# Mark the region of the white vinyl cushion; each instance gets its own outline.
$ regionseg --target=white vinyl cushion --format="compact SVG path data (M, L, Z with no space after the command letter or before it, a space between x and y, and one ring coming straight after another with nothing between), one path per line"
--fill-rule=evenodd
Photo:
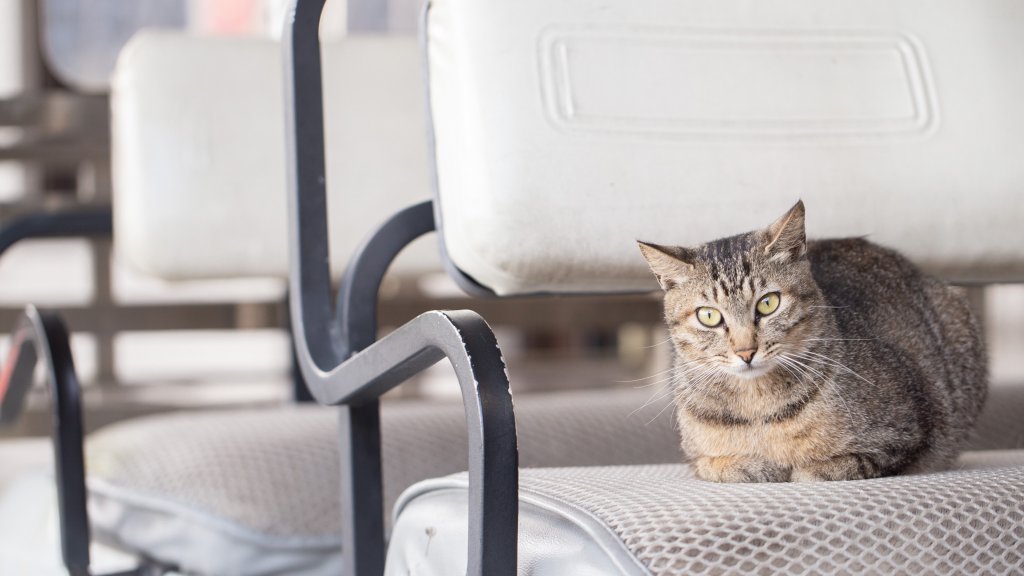
M1019 198L1024 189L1024 72L1024 4L1013 0L879 0L679 1L641 0L431 0L427 18L429 85L443 235L448 256L461 271L498 294L652 289L656 286L633 240L691 245L765 226L800 198L806 202L810 237L863 235L900 250L931 271L962 280L1024 280L1024 209Z
M284 86L280 44L265 39L207 38L155 31L138 34L120 55L112 87L115 235L118 254L135 268L168 279L216 278L244 276L286 276L287 264ZM368 232L399 209L429 198L430 185L419 50L415 38L393 37L348 37L323 44L323 55L331 258L336 270L343 266ZM432 244L419 244L417 257L401 260L407 273L441 269Z

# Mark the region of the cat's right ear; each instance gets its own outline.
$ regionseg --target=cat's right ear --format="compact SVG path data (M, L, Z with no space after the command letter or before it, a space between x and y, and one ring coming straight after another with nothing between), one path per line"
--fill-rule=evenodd
M693 275L693 253L687 248L671 246L664 246L637 240L641 252L647 261L663 290L667 291L685 282Z
M770 260L786 261L804 256L807 251L805 228L805 209L802 200L798 200L796 204L785 214L770 225L766 231L768 242L764 249L765 254L770 255Z

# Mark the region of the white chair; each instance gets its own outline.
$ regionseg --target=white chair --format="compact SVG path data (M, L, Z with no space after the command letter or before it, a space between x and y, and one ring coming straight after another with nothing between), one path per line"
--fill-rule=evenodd
M1010 210L1024 181L1016 156L1024 146L1024 80L1015 66L1024 54L1024 8L1001 0L968 3L788 1L767 5L749 3L431 0L426 13L425 39L437 180L436 219L448 265L470 290L502 295L650 290L656 286L634 244L637 237L688 245L761 226L800 196L806 201L812 236L864 235L899 249L931 272L971 282L1024 279L1019 210ZM299 0L287 48L294 86L291 104L293 289L306 288L292 306L301 362L315 395L323 403L342 404L343 479L348 503L378 482L374 396L424 364L448 356L461 376L471 437L469 473L413 486L399 501L387 559L388 574L1017 573L1024 567L1019 541L1024 532L1024 452L978 441L955 470L934 474L829 484L722 485L696 481L685 465L520 471L518 484L511 407L502 399L507 383L485 326L469 313L427 314L348 359L344 339L329 341L323 313L330 306L318 288L325 272L305 251L325 233L314 184L324 175L318 144L315 26L319 3ZM348 573L373 574L382 569L381 506L370 499L347 530ZM1019 393L996 390L991 403L1020 409ZM1019 436L1019 423L995 434ZM365 260L386 259L388 254L369 252Z
M140 570L174 570L202 574L337 574L344 561L341 532L345 517L338 487L341 481L336 410L311 405L239 410L191 411L129 420L91 434L85 445L86 491L75 450L82 445L76 383L62 323L56 317L31 310L23 329L13 379L25 383L38 355L54 375L50 382L62 411L58 465L61 479L60 506L65 562L72 574L89 570L89 537L139 557ZM145 32L133 39L121 56L113 82L114 204L115 250L132 267L165 280L286 276L287 272L285 129L280 47L271 41L204 38L164 32ZM331 99L325 126L332 174L327 190L331 261L321 263L341 270L374 223L429 196L428 154L416 40L402 37L349 37L324 44L324 91ZM676 443L669 419L646 425L651 415L626 417L648 397L645 390L597 394L555 394L519 401L523 465L536 466L667 462L676 459ZM382 407L384 483L379 492L387 511L403 489L420 480L466 469L467 432L458 406L447 402L398 402ZM441 267L435 250L423 242L393 271L410 277ZM0 417L16 417L15 394L0 394ZM375 295L354 310L375 324ZM577 437L573 444L550 443L554 435Z
M112 83L112 115L116 251L131 267L168 280L265 276L282 278L287 272L284 119L280 45L264 39L200 37L171 32L147 31L136 36L121 53ZM332 267L342 270L350 254L376 224L400 209L429 198L429 163L423 133L424 115L416 39L403 37L351 37L324 44L324 89L329 99L326 134L331 171L329 212ZM400 274L415 275L440 269L439 260L428 245L417 244L413 257L403 259Z

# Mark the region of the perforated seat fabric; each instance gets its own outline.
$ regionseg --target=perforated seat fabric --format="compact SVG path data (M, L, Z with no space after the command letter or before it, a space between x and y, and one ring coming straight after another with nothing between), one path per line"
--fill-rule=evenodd
M800 198L806 202L810 237L865 236L901 251L930 270L953 278L1024 280L1024 232L1017 207L1024 184L1024 107L1024 76L1018 70L1024 54L1024 4L1013 0L872 0L857 2L802 0L753 5L747 1L573 0L431 0L426 25L431 113L435 141L440 222L447 255L459 270L497 294L650 290L657 287L635 245L636 238L667 244L692 245L764 226Z
M336 410L318 406L292 406L285 408L180 413L142 418L111 426L91 435L87 444L91 520L96 536L198 574L235 574L244 566L246 574L337 574L340 569L340 518ZM522 467L636 465L677 462L680 457L670 411L662 412L663 403L644 404L661 394L650 390L595 390L591 391L526 395L515 398ZM466 469L466 434L461 405L449 403L385 402L382 409L386 504L388 512L402 490L419 481ZM1020 447L1024 426L1010 414L1024 414L1024 387L994 388L971 446L976 449Z
M819 575L1020 574L1024 567L1024 450L965 453L954 471L870 480L821 483L721 484L697 480L687 465L522 470L521 475L519 573L540 576L571 574L674 575ZM389 549L387 574L425 576L466 573L466 477L462 475L419 483L402 496L396 508L398 516Z
M336 409L310 406L262 410L194 412L149 417L111 426L89 437L87 449L91 519L96 536L197 574L338 574L340 569L340 512ZM670 416L654 418L661 406L640 410L651 392L629 390L562 393L517 397L516 408L522 467L677 462L679 454ZM446 403L384 403L382 437L387 511L403 489L420 480L466 469L465 420L461 405Z
M1024 551L1018 546L1024 534L1024 429L1020 416L1024 411L1024 386L994 386L968 447L955 469L937 474L825 484L723 485L699 481L685 465L527 470L521 471L519 573L536 576L607 574L1016 574L1024 570ZM465 573L467 484L465 474L418 483L403 494L395 508L397 518L389 548L387 574L426 576Z

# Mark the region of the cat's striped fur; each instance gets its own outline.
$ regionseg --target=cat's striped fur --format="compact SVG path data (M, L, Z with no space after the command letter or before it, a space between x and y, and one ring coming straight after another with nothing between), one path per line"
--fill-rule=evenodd
M859 238L806 242L802 202L766 229L719 240L691 248L639 244L664 290L665 314L676 353L674 392L683 448L701 479L729 482L858 479L943 468L957 456L985 400L987 384L985 351L978 324L962 291L922 274L903 256ZM699 323L694 311L707 306L721 312L721 325L710 328ZM778 308L768 315L757 314L757 301L773 291L780 295ZM748 355L755 350L749 363L736 354Z

